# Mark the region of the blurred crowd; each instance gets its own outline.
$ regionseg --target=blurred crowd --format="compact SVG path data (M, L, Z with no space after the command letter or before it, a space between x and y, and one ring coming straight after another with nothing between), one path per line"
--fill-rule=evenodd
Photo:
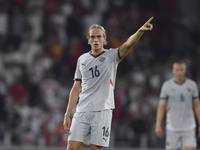
M73 78L78 57L84 53L90 51L90 47L87 43L87 32L90 25L96 23L104 26L107 32L107 37L108 45L104 48L114 48L118 47L132 34L152 16L155 16L151 23L155 26L152 31L145 33L127 57L119 64L116 82L115 99L116 108L114 111L110 146L115 147L164 147L165 139L158 139L154 134L155 126L156 111L159 100L159 93L163 82L173 76L171 71L173 61L180 59L184 60L187 65L187 77L196 81L200 90L200 45L199 41L200 33L200 22L198 14L200 14L200 0L194 0L192 1L184 0L79 0L0 0L0 144L5 146L12 145L51 146L66 146L67 136L62 126L64 114L68 103L68 98L70 90L73 84Z

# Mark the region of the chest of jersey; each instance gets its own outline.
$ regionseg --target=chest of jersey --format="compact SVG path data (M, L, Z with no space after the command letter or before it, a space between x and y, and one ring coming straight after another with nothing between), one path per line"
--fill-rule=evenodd
M88 59L84 60L81 62L80 63L80 70L82 78L82 82L90 80L91 81L96 80L101 77L107 75L105 74L111 71L110 68L112 64L112 63L107 56L102 54L101 56L97 57L90 56Z
M173 87L172 85L170 89L169 87L168 100L170 100L170 103L192 103L193 96L192 98L193 93L192 88L186 85L179 85L174 84Z

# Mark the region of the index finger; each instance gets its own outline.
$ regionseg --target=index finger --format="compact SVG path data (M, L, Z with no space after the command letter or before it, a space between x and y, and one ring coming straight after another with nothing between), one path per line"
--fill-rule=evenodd
M150 23L151 21L154 17L152 17L145 23Z

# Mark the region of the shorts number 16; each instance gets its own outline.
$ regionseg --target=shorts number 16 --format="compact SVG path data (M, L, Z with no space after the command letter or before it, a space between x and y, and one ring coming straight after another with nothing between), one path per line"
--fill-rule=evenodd
M104 136L108 137L109 135L109 127L106 129L105 125L102 129L103 129L103 136Z

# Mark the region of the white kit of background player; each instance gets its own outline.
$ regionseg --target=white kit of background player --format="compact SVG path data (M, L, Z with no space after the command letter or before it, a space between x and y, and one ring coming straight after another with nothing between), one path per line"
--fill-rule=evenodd
M178 149L184 146L186 150L196 150L196 140L195 131L196 125L194 111L196 114L197 118L200 124L200 111L199 96L199 92L196 83L192 80L185 77L186 70L186 66L184 62L180 61L176 61L173 65L173 72L175 77L164 82L161 91L160 96L160 100L157 113L156 132L157 136L160 137L162 136L162 132L161 125L164 114L166 108L166 114L167 118L166 125L167 132L166 133L166 149L172 150L173 149ZM199 130L200 132L200 127Z

